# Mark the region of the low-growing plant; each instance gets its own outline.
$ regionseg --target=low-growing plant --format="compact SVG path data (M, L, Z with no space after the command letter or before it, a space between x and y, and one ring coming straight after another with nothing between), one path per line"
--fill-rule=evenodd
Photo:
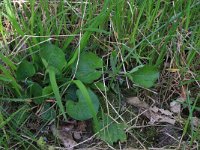
M112 122L112 119L107 116L103 115L101 121L97 115L99 111L100 102L98 97L96 93L92 89L94 82L100 78L102 74L103 63L101 58L100 58L95 54L91 52L82 52L79 59L78 66L77 66L75 61L69 68L66 60L64 51L54 44L47 42L40 46L39 54L41 61L38 62L43 62L43 66L41 71L45 73L40 80L37 80L39 77L38 71L35 66L39 66L34 61L25 59L19 64L15 70L16 78L17 79L16 83L20 87L24 87L21 93L22 97L26 98L30 98L36 105L44 103L45 105L45 100L51 97L55 97L56 103L61 113L65 120L66 120L70 117L74 119L83 121L84 120L93 119L93 123L94 131L99 133L99 137L107 142L111 145L118 140L122 141L126 140L126 135L124 129L124 125ZM158 72L155 67L149 66L140 66L140 68L130 72L128 75L135 83L148 88L154 85L154 83L158 77ZM74 83L77 87L70 91L75 93L76 97L75 99L64 99L59 88L64 85L66 87L72 86ZM67 72L70 68L75 76L76 80L66 81L67 78L65 76ZM48 120L49 117L52 117L55 112L51 112L52 116L41 117ZM117 131L119 132L118 136L115 136ZM107 125L109 129L104 129ZM105 132L101 130L106 130L106 134ZM127 76L125 73L124 78ZM61 80L61 83L57 82ZM67 94L68 87L66 91Z
M198 59L199 33L197 22L199 15L197 15L199 3L198 0L190 1L155 1L122 1L107 0L97 3L93 1L79 2L70 1L50 2L46 0L39 1L31 0L23 2L17 2L8 0L4 0L0 5L0 18L0 34L2 35L3 45L0 50L0 104L0 125L2 136L0 139L0 144L7 148L11 141L16 141L24 148L30 145L35 148L33 142L38 142L41 147L44 147L43 139L37 139L38 133L33 133L23 125L32 122L37 122L37 118L41 119L42 126L46 126L48 122L67 121L71 119L83 121L87 120L91 121L93 128L93 132L97 133L97 137L111 145L118 141L124 142L127 138L125 131L127 124L121 117L117 111L122 108L114 108L111 103L110 98L107 98L107 94L114 93L119 100L113 100L121 106L122 100L125 97L121 92L125 84L134 92L153 87L160 92L157 96L164 101L168 94L162 94L162 88L168 88L170 83L163 84L161 88L155 83L159 77L159 70L168 68L170 79L174 80L170 71L181 70L177 74L181 80L179 86L188 86L195 83L199 85L199 74L198 67L199 63ZM193 110L192 110L184 129L183 136L188 132ZM115 117L109 110L110 105L117 117ZM194 76L191 80L187 80L188 74ZM19 129L23 136L16 134ZM190 133L195 135L195 139L199 134ZM106 100L102 101L102 95ZM130 116L134 115L131 111Z
M56 75L63 76L58 80L65 81L64 73L62 74L63 68L67 69L67 64L64 52L59 48L57 46L50 43L45 43L47 44L41 45L40 56L44 65L46 69L45 74L48 73L49 75L49 83L44 83L47 85L51 85L53 93L54 93L56 101L61 112L65 119L67 119L66 113L71 117L77 120L87 120L93 117L94 125L94 131L96 132L100 131L100 124L98 119L97 114L99 110L99 101L98 97L92 89L90 88L93 83L101 77L101 70L103 66L102 60L95 54L91 52L83 52L80 56L77 69L76 66L76 62L71 66L72 72L75 76L77 80L68 81L65 86L67 86L70 84L75 84L78 88L75 92L78 99L79 100L75 101L68 99L64 105L59 91L59 87L56 81ZM144 66L139 69L133 72L129 73L135 83L141 86L148 88L154 85L154 83L158 78L158 72L156 67L148 66ZM30 67L21 69L22 65L20 64L17 70L18 73L20 69L21 70L26 71L28 68L34 70L31 65ZM30 73L25 73L25 79L30 77L34 75L33 72L35 71L29 71ZM105 141L109 141L104 135L100 134ZM21 63L28 63L25 65L30 65L30 62L24 61ZM115 128L111 128L114 130L120 130ZM123 134L123 141L125 138ZM18 74L24 74L23 72ZM119 127L123 127L120 124ZM115 131L109 131L112 133ZM116 142L118 138L114 140ZM44 97L46 95L41 95ZM114 143L110 141L109 143ZM64 107L66 104L66 108ZM44 85L41 86L44 87ZM108 122L111 123L111 121Z

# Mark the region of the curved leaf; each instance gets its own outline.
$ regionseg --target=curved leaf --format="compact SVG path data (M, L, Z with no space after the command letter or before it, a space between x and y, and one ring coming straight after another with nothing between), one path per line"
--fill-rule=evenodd
M86 53L86 52L81 54L77 70L76 74L76 78L80 80L85 83L89 83L88 84L93 82L93 81L98 79L99 77L100 79L101 74L101 70L97 70L100 69L103 67L103 63L101 58L100 58L95 54L91 52ZM76 62L72 67L74 74L75 72Z
M66 110L69 116L77 120L86 120L92 118L93 116L92 112L90 110L86 100L81 91L78 89L76 93L78 97L78 102L73 102L75 101L69 100L67 101L66 106L67 110ZM99 101L97 96L89 89L88 88L88 92L90 97L92 101L93 106L95 110L95 113L97 113L99 108Z
M145 65L147 66L144 66L140 68L139 68L135 71L131 73L130 74L131 80L137 84L146 88L149 88L153 86L155 82L159 77L159 73L156 67L152 66L151 66Z
M112 144L118 141L125 142L127 138L126 134L124 130L125 127L127 127L123 124L119 124L115 122L108 116L104 114L103 113L102 121L100 123L100 128L101 130L99 132L98 137L111 145L114 145Z
M19 65L16 72L16 78L19 80L24 80L29 77L32 77L35 73L35 69L32 63L27 61L28 60L23 60Z
M63 68L64 68L67 63L66 61L64 52L60 48L55 45L49 43L45 43L42 47L40 51L40 55L42 58L42 60L46 68L52 67L53 68L58 72L61 72Z
M64 107L62 103L62 100L60 95L58 86L56 80L56 73L61 73L62 69L66 66L67 62L66 61L64 52L58 47L57 46L50 43L45 43L42 47L40 51L40 55L42 59L43 63L47 70L48 71L51 84L53 92L56 98L58 106L59 106L61 112L65 119L67 119L67 117L65 113Z
M33 83L30 87L30 96L34 98L33 100L36 104L40 104L44 102L44 98L42 96L42 87L37 83Z

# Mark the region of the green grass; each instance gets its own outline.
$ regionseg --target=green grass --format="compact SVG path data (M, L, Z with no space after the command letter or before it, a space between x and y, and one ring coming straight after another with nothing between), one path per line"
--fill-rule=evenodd
M193 128L192 119L195 115L198 116L200 104L199 100L200 86L200 17L200 2L197 0L162 1L144 0L120 0L116 1L112 0L106 0L103 4L101 0L72 1L67 1L29 0L23 3L15 3L10 0L5 0L0 3L0 115L0 147L5 149L12 148L24 149L29 148L35 149L39 148L35 144L42 134L30 129L28 125L32 122L38 121L41 126L53 122L59 123L65 121L61 114L64 114L61 101L65 103L65 94L70 88L72 81L76 78L71 69L74 63L78 66L80 55L83 51L89 51L94 53L103 59L103 67L101 70L103 74L97 82L103 83L100 89L96 88L95 92L101 100L102 108L111 116L122 122L127 122L138 115L135 111L129 108L126 110L129 115L124 115L119 111L124 99L128 95L141 97L147 102L152 104L152 98L157 106L169 109L169 102L180 97L182 86L186 89L187 100L185 103L186 109L190 112L182 115L184 121L178 125L182 127L182 140L186 141L186 146L194 146L196 142L200 142L198 135L200 134L199 128ZM28 95L29 82L38 82L42 88L48 87L49 80L39 56L40 47L45 41L49 41L61 48L66 55L67 63L61 75L56 76L57 85L54 89L48 93L52 97L54 90L60 106L54 105L48 109L53 108L52 115L55 111L55 117L51 117L46 120L35 114L40 108L44 108L44 103L38 104L32 102L39 97L32 95ZM152 65L159 68L160 78L157 82L154 87L149 90L139 87L131 82L126 75L130 71L134 68L141 65ZM37 71L36 75L24 81L18 81L16 78L16 70L20 63L23 59L31 60ZM146 141L145 136L138 136L134 134L141 143L149 143L144 146L153 147L152 141ZM134 126L134 122L142 126L146 121L141 117L138 121L135 118L132 123L127 125ZM52 145L55 147L61 144L55 140ZM92 111L94 120L97 125L97 118ZM166 69L179 69L175 72L171 72ZM88 93L86 93L87 101L90 106ZM158 93L157 95L149 91L154 91ZM91 105L90 110L94 111ZM104 90L108 87L108 91Z

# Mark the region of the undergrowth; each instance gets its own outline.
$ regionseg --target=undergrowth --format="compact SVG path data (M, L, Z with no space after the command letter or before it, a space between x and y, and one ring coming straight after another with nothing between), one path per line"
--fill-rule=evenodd
M197 148L199 140L199 124L195 125L194 121L198 122L200 107L199 97L200 87L200 14L200 2L196 0L163 1L143 0L118 1L110 0L101 1L97 0L75 1L57 1L39 0L17 1L5 0L0 3L0 52L0 148L5 149L59 149L63 147L62 136L53 134L50 128L54 125L58 126L68 124L72 121L86 121L89 127L88 131L95 135L96 140L89 138L71 146L78 147L85 147L84 143L94 140L95 145L88 143L87 147L120 149L125 148L153 148L157 147L188 148ZM128 97L136 97L150 105L165 109L170 109L170 103L180 98L185 99L181 104L181 112L178 119L176 117L176 124L169 128L169 123L158 123L150 124L148 119L135 107L127 103ZM163 143L170 138L165 138L164 131L171 135L176 142Z

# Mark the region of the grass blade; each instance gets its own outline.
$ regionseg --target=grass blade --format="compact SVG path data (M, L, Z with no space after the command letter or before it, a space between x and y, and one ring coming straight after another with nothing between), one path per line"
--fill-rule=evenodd
M57 84L54 70L49 69L49 76L53 92L54 92L57 102L58 105L60 109L62 114L67 121L67 116L66 116L64 107L62 103L61 97L59 91L58 85Z

